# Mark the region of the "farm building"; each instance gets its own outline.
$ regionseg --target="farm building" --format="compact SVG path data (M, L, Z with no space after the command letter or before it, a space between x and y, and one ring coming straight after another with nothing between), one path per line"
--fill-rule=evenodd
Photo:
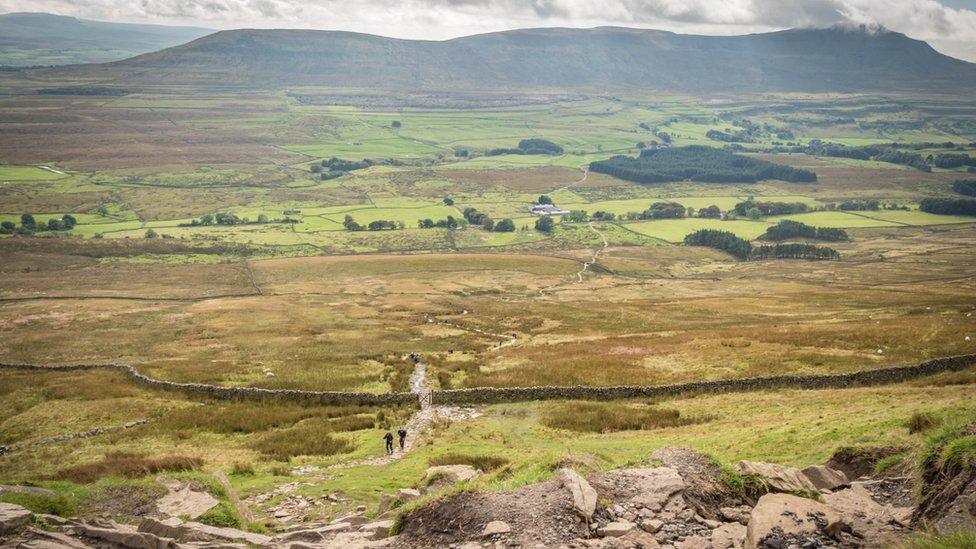
M560 209L552 204L537 204L530 207L530 212L534 215L540 216L553 215L564 215L569 213L569 211Z

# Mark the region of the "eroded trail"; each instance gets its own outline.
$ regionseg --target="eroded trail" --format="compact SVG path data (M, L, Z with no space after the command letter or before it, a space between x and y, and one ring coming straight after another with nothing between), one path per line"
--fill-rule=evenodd
M442 420L451 422L471 419L482 415L473 408L464 408L456 406L439 406L432 402L431 391L427 383L426 372L426 365L419 361L415 363L410 385L411 392L417 396L421 409L411 417L404 427L407 433L403 449L395 442L393 454L340 463L329 467L329 469L344 468L367 465L385 465L402 458L418 445L424 435L435 421ZM384 443L378 437L376 446L380 447ZM394 427L394 434L398 428Z
M583 274L593 265L597 262L602 254L609 247L609 242L605 236L594 226L592 222L588 222L587 226L593 232L600 237L602 241L602 245L594 249L591 259L583 262L580 270L575 274L576 280L575 284L579 284L583 282ZM540 296L545 296L547 292L556 289L569 283L561 283L542 288L538 290Z

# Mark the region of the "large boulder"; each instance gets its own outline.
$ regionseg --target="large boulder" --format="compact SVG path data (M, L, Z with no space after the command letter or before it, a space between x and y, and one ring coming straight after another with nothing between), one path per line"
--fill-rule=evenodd
M826 490L833 491L848 486L850 483L846 475L841 471L825 466L814 465L805 468L801 471L806 478L819 490Z
M429 467L426 471L425 479L427 483L440 482L451 484L473 480L483 473L479 470L469 465L457 464L455 465L446 465Z
M394 525L394 520L383 520L365 524L359 528L359 532L364 535L368 539L373 540L377 540L385 538L389 536L390 532Z
M821 546L832 538L836 538L845 527L840 515L828 506L813 500L787 494L767 494L761 497L751 513L744 545L747 549L769 546L777 546L775 542L782 542L783 547L789 542L798 542L802 540L813 543L813 546Z
M167 487L168 493L156 501L156 507L161 513L173 517L184 517L192 519L197 519L211 509L219 505L219 501L208 492L193 490L188 482L184 482L171 479L160 479L160 483Z
M264 535L231 528L211 526L196 522L186 522L174 517L163 520L148 518L144 519L139 526L139 531L153 534L160 537L166 537L188 542L201 541L215 541L235 543L242 542L255 545L266 545L273 541L271 537Z
M562 486L570 491L573 501L574 510L583 518L587 521L591 520L595 511L598 497L597 493L584 478L574 471L570 469L565 468L560 470L557 476Z
M757 476L763 479L773 491L790 493L803 492L815 493L819 491L815 485L797 468L764 462L746 461L741 461L733 467L738 474L745 476Z
M712 549L741 549L745 538L747 534L747 527L737 522L731 522L729 523L724 523L712 531L710 540Z
M86 538L99 540L111 546L133 549L177 549L177 543L172 538L161 537L145 532L140 532L130 526L117 525L107 528L87 524L76 527L77 532Z
M408 488L404 488L397 491L396 499L401 505L409 502L419 498L421 495L419 491L415 489Z
M0 503L0 535L5 535L13 533L23 528L32 521L34 516L32 512L20 506L8 503Z
M859 483L855 483L852 487L823 495L823 500L825 504L840 515L842 521L850 527L855 536L867 542L871 546L884 546L893 545L893 537L902 529L894 513L894 509L889 506L882 505L873 499L871 493Z
M676 469L668 467L660 467L649 469L631 469L627 472L635 477L635 486L638 490L638 495L632 498L631 501L642 505L649 509L659 509L668 501L671 496L684 491L687 485Z

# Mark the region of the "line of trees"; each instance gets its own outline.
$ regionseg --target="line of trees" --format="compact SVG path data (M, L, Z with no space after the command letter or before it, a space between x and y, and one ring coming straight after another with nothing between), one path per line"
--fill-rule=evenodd
M347 214L344 219L343 225L347 230L354 231L361 231L366 230L373 231L402 229L406 227L402 221L385 220L375 220L370 222L364 226L355 221L353 217Z
M953 189L956 193L972 197L976 197L976 180L956 180L953 185Z
M785 151L802 153L818 156L848 158L860 160L871 160L906 165L925 172L930 172L933 165L939 168L952 169L967 166L976 166L976 159L964 153L944 153L924 155L914 152L910 152L902 149L957 148L956 144L951 142L904 144L893 143L856 146L848 146L841 144L812 140L808 145L785 148L774 148L773 152Z
M252 221L247 217L240 217L235 214L223 212L219 212L212 214L205 214L198 218L192 219L190 223L184 223L179 225L180 227L217 226L231 226L251 224L264 224L273 222L278 223L298 223L298 220L288 217L273 220L269 219L267 215L262 213L257 216L256 220Z
M704 246L722 250L739 259L744 260L748 259L752 250L752 245L749 241L739 237L733 233L728 231L712 229L702 229L686 235L684 239L685 244L696 246Z
M769 179L775 179L800 183L817 181L814 172L735 154L724 150L703 146L688 146L673 148L644 149L637 158L620 155L590 164L591 171L645 184L689 180L703 182L725 183L742 182L751 183Z
M368 168L374 165L373 161L365 158L361 161L351 161L332 157L332 158L310 165L310 171L314 174L319 174L322 181L339 177L351 171Z
M757 218L762 216L785 215L810 212L810 207L806 203L798 202L786 203L788 202L759 202L750 197L745 201L736 204L733 210L735 214L742 217Z
M782 220L777 224L766 229L766 233L759 238L764 240L775 241L780 241L795 238L805 238L828 241L845 241L849 240L847 233L843 229L827 227L815 227L804 223L791 220Z
M688 245L704 246L724 251L741 260L785 259L831 260L839 257L838 252L831 248L802 243L780 243L773 245L762 245L754 247L749 241L740 237L729 231L710 229L702 229L685 236L684 242Z
M72 230L77 224L76 218L70 214L65 214L60 218L50 218L45 223L38 222L32 214L25 213L20 215L20 223L19 227L14 221L6 221L0 222L0 234L13 234L28 235L40 232L51 231L51 232Z
M966 198L962 199L952 198L926 198L921 201L919 208L922 211L935 214L945 215L976 216L976 200Z
M779 243L774 245L761 245L753 248L750 259L760 260L765 259L796 259L819 260L833 260L839 258L839 253L832 248L802 243Z
M511 154L534 155L559 155L564 153L563 147L551 141L539 138L522 139L518 144L516 148L500 148L492 149L486 152L486 156L493 156Z

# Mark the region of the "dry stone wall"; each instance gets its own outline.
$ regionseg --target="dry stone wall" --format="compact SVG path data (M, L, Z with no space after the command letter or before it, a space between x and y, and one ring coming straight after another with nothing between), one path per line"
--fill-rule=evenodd
M855 386L889 384L938 373L962 370L976 364L976 354L931 359L916 365L869 370L840 374L808 375L789 375L695 382L667 385L596 387L586 386L551 386L504 388L479 388L438 391L432 393L433 404L471 404L536 400L568 399L589 400L607 400L638 397L659 397L693 393L739 392L784 387L809 389L840 388Z
M11 369L45 371L71 371L104 369L120 371L139 384L152 388L182 392L188 394L196 394L221 399L271 399L276 398L325 404L344 404L389 405L416 402L416 397L409 393L388 393L380 394L360 392L322 391L311 391L246 387L225 387L207 384L181 383L152 378L140 373L134 367L124 364L84 364L60 366L46 366L23 364L10 364L0 363L0 369Z
M868 370L842 374L806 375L790 375L695 382L667 385L595 387L585 386L554 386L503 388L475 388L431 392L433 404L471 404L560 399L605 400L639 397L661 397L692 393L738 392L786 387L808 389L841 388L855 386L890 384L944 372L960 371L976 364L976 354L931 359L916 365ZM144 375L128 364L84 364L61 366L48 366L0 363L0 369L12 369L42 371L69 371L107 369L120 371L141 385L154 388L207 396L222 399L265 399L272 398L328 404L396 405L417 402L417 396L410 393L390 393L380 394L360 392L314 391L244 387L224 387L206 384L180 383L156 379Z

